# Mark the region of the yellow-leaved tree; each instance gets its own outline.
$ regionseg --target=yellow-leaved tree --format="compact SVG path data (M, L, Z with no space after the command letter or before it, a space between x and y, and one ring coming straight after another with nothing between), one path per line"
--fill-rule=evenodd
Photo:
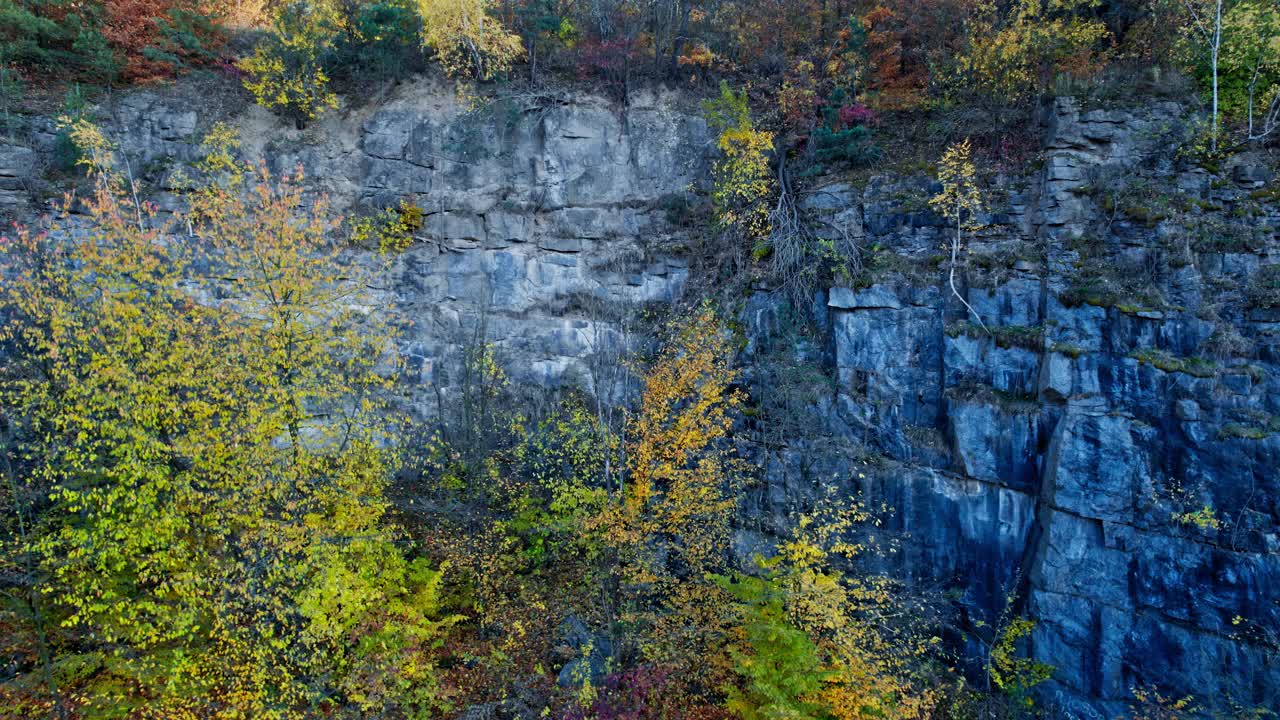
M737 373L732 366L733 352L728 335L713 311L705 306L675 326L671 339L642 378L640 406L626 427L625 485L600 516L614 560L618 585L624 599L620 616L644 628L639 648L649 659L674 669L688 682L707 681L723 670L708 663L723 639L725 595L707 576L727 570L731 518L736 505L735 493L746 473L730 442L730 431L744 398L734 387Z
M451 76L469 75L484 81L509 70L513 63L523 56L524 48L519 35L506 28L500 20L491 14L496 5L495 0L415 0L422 25L422 45L434 52L446 73Z
M292 0L278 8L274 14L271 35L256 47L254 53L239 61L239 66L246 74L244 85L253 95L258 105L279 111L294 121L297 128L301 129L324 110L337 107L337 97L329 88L329 77L323 65L323 55L334 47L344 26L345 18L334 0Z
M969 47L957 60L967 89L975 89L989 97L1014 102L1030 100L1059 74L1075 78L1086 78L1096 73L1105 63L1104 41L1111 36L1105 24L1094 13L1101 0L1016 0L1006 8L990 0L979 2L966 26Z
M775 183L769 167L769 155L773 149L773 134L756 129L752 120L745 91L734 92L726 83L722 83L719 97L703 104L708 123L717 134L717 146L721 154L713 169L712 201L716 220L722 229L738 233L759 246L767 241L770 231L770 199L775 193Z
M759 572L714 578L733 600L730 611L733 620L727 646L736 679L725 687L728 708L744 720L775 718L858 720L891 717L906 720L928 718L942 699L940 684L923 671L935 640L922 628L923 606L896 592L887 577L844 573L838 567L851 565L871 548L849 539L861 525L874 526L874 516L859 507L829 497L819 510L797 516L791 536L781 542L772 558L757 558Z
M230 160L235 139L220 128L202 170L215 176L194 197L190 225L163 221L150 205L136 205L100 160L88 166L97 182L86 222L44 234L21 231L0 247L3 364L0 389L12 440L6 447L15 487L49 487L50 503L23 543L41 564L32 581L59 628L41 658L0 687L0 703L32 716L55 709L88 717L226 718L302 718L348 709L425 718L445 702L431 658L453 618L441 616L438 595L441 573L403 553L384 498L394 427L383 404L390 333L376 315L361 311L362 273L330 238L325 202L305 200L298 176L276 177ZM101 135L86 125L78 133L109 149Z
M965 230L971 231L979 227L977 218L983 207L976 166L973 160L971 141L967 138L962 142L953 144L946 149L938 167L938 179L942 188L929 202L930 206L954 224L955 232L950 243L949 284L953 294L968 310L986 331L986 327L979 315L958 290L955 279Z
M474 604L474 617L494 639L476 647L492 647L488 655L477 653L482 671L509 683L543 665L557 624L568 615L594 626L610 641L584 651L594 660L581 680L598 681L605 667L617 672L636 660L663 670L663 696L674 706L706 708L714 699L710 694L729 673L720 651L726 632L728 597L708 576L729 571L730 525L744 468L735 454L729 433L744 399L735 388L732 340L712 310L704 307L672 325L666 345L640 377L640 401L625 427L610 428L584 403L569 396L538 419L513 418L512 434L523 439L508 450L490 447L485 461L463 464L469 441L456 427L435 441L428 472L435 476L439 497L430 504L450 510L426 522L432 547L468 575L467 595ZM588 700L593 692L589 681L577 700ZM489 357L477 354L471 357L488 365ZM482 518L484 530L476 532L476 518Z

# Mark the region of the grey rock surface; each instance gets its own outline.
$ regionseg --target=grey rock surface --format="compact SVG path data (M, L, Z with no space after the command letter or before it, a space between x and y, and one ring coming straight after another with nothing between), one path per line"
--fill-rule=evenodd
M17 216L25 213L29 207L31 185L35 179L37 157L35 151L28 147L10 144L0 144L0 218L6 215Z
M1057 670L1039 699L1060 717L1114 718L1126 710L1131 687L1153 684L1169 697L1194 694L1206 703L1280 708L1280 309L1254 304L1247 289L1280 259L1280 211L1250 194L1275 185L1274 174L1250 165L1223 182L1170 156L1185 111L1172 103L1136 111L1088 109L1061 99L1046 116L1043 167L1008 179L960 267L960 291L990 330L983 331L945 285L945 221L928 210L929 178L876 176L860 187L838 179L820 183L801 201L823 238L845 237L894 257L887 271L820 292L812 306L790 311L780 293L758 290L743 302L744 368L753 397L765 396L769 363L815 371L800 386L803 410L784 443L750 448L764 479L744 495L736 547L747 556L783 529L789 514L835 494L890 508L884 526L899 546L883 568L946 600L957 616L949 639L978 665L1007 604L1038 622L1027 649ZM249 154L278 170L303 166L315 189L355 215L407 199L425 210L426 226L389 269L376 300L404 324L399 346L409 368L402 396L419 418L437 416L456 396L461 349L475 342L493 343L514 384L549 389L569 384L608 394L599 365L631 342L617 310L679 298L692 278L679 250L687 232L666 211L671 202L705 190L712 148L705 122L663 95L640 93L626 110L594 97L514 98L469 112L438 87L412 82L375 106L322 121L300 135L255 109L237 119ZM189 110L139 92L111 109L123 152L150 168L191 160L203 126ZM36 133L28 147L0 146L0 210L14 208L49 139ZM799 338L787 313L810 316L817 332ZM599 658L588 657L580 670L597 675ZM178 189L157 180L160 197Z
M1127 711L1131 687L1151 686L1177 698L1192 693L1207 706L1280 707L1280 554L1280 457L1280 397L1275 310L1253 307L1243 291L1263 269L1280 261L1278 210L1249 194L1265 174L1255 169L1235 173L1239 187L1205 180L1204 171L1170 161L1170 134L1184 119L1175 105L1132 111L1087 111L1064 99L1049 113L1043 170L1003 189L1008 202L972 240L961 290L992 333L983 332L946 286L945 268L921 261L946 242L937 223L918 217L924 183L912 178L874 177L863 191L819 189L808 205L821 218L856 215L867 244L892 249L906 269L864 279L864 286L830 288L816 318L836 383L832 395L811 410L831 438L851 438L893 460L865 469L856 452L808 437L792 451L765 454L766 486L749 507L748 520L765 529L815 496L814 487L894 507L887 529L899 533L901 550L891 571L952 599L963 635L989 637L1007 603L1038 622L1028 647L1032 656L1055 667L1054 679L1040 688L1040 700L1053 717L1114 718ZM1169 200L1178 207L1152 220L1146 205ZM748 304L756 315L777 297L763 294ZM1129 197L1136 182L1166 190ZM982 643L952 639L980 659ZM1108 294L1088 285L1100 280L1121 289ZM752 337L749 349L768 345L768 337Z
M663 204L686 196L707 183L711 144L705 121L678 108L673 97L641 91L624 111L598 96L503 97L473 109L460 103L451 89L424 80L403 84L395 94L372 106L329 116L300 133L256 107L230 120L241 136L243 156L282 174L302 169L311 192L327 195L334 208L355 217L406 201L421 207L426 221L409 248L395 258L373 300L398 319L401 351L409 366L403 396L408 409L420 418L433 417L456 403L464 347L490 343L514 385L554 388L567 383L595 390L599 373L590 360L634 341L619 330L617 318L646 303L675 301L688 283L688 262L666 249L683 244L684 230L669 222ZM199 157L199 143L208 126L181 101L144 91L128 94L97 113L141 182L170 210L182 207L173 171ZM11 176L26 167L22 155L0 149L0 204ZM55 133L47 127L34 143L52 153Z

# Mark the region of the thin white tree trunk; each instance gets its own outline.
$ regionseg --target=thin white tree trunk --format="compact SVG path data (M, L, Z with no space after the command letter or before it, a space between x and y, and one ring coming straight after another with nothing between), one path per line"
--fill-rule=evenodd
M1250 81L1248 95L1248 125L1247 140L1252 141L1263 139L1276 129L1280 122L1280 92L1275 95L1268 106L1264 109L1260 118L1256 116L1255 102L1258 96L1257 86L1261 73L1263 55L1261 51L1255 61L1255 66Z
M1219 125L1219 61L1222 32L1222 8L1223 0L1216 0L1215 9L1214 29L1212 39L1211 55L1212 75L1212 130L1211 145L1212 149L1215 153L1218 147Z
M1183 0L1184 5L1190 14L1195 28L1209 48L1211 71L1212 92L1211 119L1211 150L1217 152L1219 128L1219 61L1222 33L1222 10L1223 0L1215 0L1213 25L1211 30L1197 9L1194 0Z
M949 277L950 288L957 299L964 305L977 321L984 331L990 334L990 330L985 325L980 316L976 311L959 292L956 285L955 277L962 237L962 227L960 217L961 208L957 207L957 225L956 234L952 244Z

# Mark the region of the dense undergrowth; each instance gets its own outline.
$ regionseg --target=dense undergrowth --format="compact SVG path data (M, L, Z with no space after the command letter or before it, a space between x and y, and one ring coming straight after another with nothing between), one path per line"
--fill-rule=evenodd
M190 212L172 220L136 197L133 177L114 165L111 143L92 126L87 90L75 90L63 105L63 164L78 177L85 218L65 220L83 242L21 228L0 242L0 433L5 507L0 565L0 716L164 718L439 717L493 704L509 715L565 718L981 718L1034 716L1033 689L1054 670L1020 655L1031 622L1008 612L986 635L988 653L964 674L943 643L938 610L876 571L878 512L836 500L793 519L794 533L742 566L730 542L738 495L754 476L737 451L743 426L787 422L783 399L749 408L736 369L734 332L709 304L683 307L660 326L661 350L615 358L616 392L519 403L483 337L467 348L463 387L432 427L412 427L394 411L393 329L355 308L370 268L353 260L353 247L378 258L404 249L422 226L422 211L407 202L372 210L335 238L325 206L305 198L298 178L274 176L237 159L235 135L215 127L189 182ZM503 88L579 83L625 104L639 84L657 82L693 89L718 143L705 234L800 299L831 279L855 286L898 258L810 233L797 207L797 187L817 173L893 168L940 178L940 188L917 200L943 218L950 238L928 269L956 271L985 207L978 176L1012 174L1034 159L1029 127L1043 97L1079 93L1098 103L1141 101L1194 84L1206 121L1184 140L1193 161L1213 168L1232 152L1269 147L1280 101L1280 11L1252 0L1225 3L1219 48L1206 47L1206 3L946 0L697 2L432 0L204 3L191 0L0 0L0 99L5 135L21 137L31 97L56 80L90 87L163 82L182 73L222 73L299 129L371 88L426 71L451 76L466 100ZM1146 188L1098 184L1112 209L1138 221L1170 210ZM1136 688L1134 717L1191 717L1195 703ZM1043 345L1041 328L999 328L995 340L1005 348ZM1257 308L1277 307L1275 272L1266 269L1247 293ZM1146 354L1136 360L1193 374L1213 372L1211 365ZM1134 289L1075 287L1079 302L1118 302ZM990 334L978 315L947 329L950 334Z
M168 222L132 199L131 182L110 166L111 145L83 121L71 130L93 185L83 243L64 244L62 232L20 233L4 242L4 408L6 498L13 510L5 540L7 676L0 686L8 716L185 717L433 716L505 698L521 686L562 717L926 717L964 702L1020 707L978 695L952 674L925 612L886 577L851 571L876 546L852 538L876 516L838 501L796 520L795 534L750 568L735 567L729 542L737 490L751 479L730 438L745 401L732 366L733 340L709 307L692 307L672 320L664 349L623 380L638 395L634 413L619 423L601 401L566 395L535 412L517 411L489 345L470 350L462 395L442 427L424 436L406 427L387 401L396 372L386 364L392 336L377 318L351 309L365 281L327 234L325 205L304 206L298 181L236 162L234 137L211 133L188 217ZM991 676L999 687L1022 688L1025 659L992 656ZM404 466L396 491L401 510L393 514L387 497L394 469Z

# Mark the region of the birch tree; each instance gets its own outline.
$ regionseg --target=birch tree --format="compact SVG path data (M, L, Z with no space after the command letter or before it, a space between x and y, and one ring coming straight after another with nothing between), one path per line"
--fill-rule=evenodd
M939 166L938 179L943 189L929 201L931 206L954 224L955 233L950 244L949 284L954 295L969 311L983 329L987 329L980 316L957 289L955 277L963 242L964 231L977 229L976 216L983 208L981 193L977 183L977 171L973 161L970 139L950 146L945 152Z
M1211 78L1211 150L1216 153L1218 146L1220 115L1219 108L1219 62L1221 53L1223 32L1223 0L1184 0L1184 4L1191 18L1193 30L1208 49Z

